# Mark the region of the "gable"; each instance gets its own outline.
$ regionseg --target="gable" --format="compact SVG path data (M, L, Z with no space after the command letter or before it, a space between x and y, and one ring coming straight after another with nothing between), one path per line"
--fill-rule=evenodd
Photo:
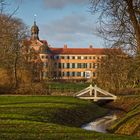
M39 49L43 44L41 41L37 40L33 40L32 42L31 40L30 47L31 48L32 48L36 51L40 50Z

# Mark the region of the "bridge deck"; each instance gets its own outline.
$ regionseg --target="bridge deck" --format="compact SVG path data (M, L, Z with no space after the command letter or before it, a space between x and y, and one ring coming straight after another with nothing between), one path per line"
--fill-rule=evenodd
M85 96L81 97L83 96L77 98L83 99L87 99L100 100L116 100L118 98L114 97L97 97Z

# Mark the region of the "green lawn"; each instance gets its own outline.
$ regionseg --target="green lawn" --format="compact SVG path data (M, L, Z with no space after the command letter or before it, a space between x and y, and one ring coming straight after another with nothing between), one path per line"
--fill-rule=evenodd
M90 84L88 83L70 83L64 82L66 83L62 82L53 82L51 83L44 83L44 86L48 89L49 89L50 92L60 92L64 93L65 91L65 93L72 92L76 92L88 87Z
M21 140L24 139L33 140L37 139L52 140L115 140L138 140L138 137L120 136L115 135L111 134L105 134L89 131L83 130L79 128L82 124L90 121L106 113L107 110L96 105L90 102L81 100L71 97L66 97L40 96L0 96L0 140L13 140L17 139Z

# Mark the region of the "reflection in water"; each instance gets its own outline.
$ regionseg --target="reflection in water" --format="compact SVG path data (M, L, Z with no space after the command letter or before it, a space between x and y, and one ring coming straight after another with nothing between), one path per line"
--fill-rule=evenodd
M94 121L82 126L83 129L89 130L93 130L98 132L107 133L107 130L106 130L112 123L114 121L117 119L116 115L108 115L103 117L102 117Z

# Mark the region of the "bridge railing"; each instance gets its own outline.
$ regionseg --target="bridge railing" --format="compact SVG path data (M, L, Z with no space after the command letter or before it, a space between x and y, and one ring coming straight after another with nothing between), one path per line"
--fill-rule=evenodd
M75 96L76 97L83 99L93 99L94 101L103 100L110 100L110 99L114 100L118 99L116 98L118 97L100 88L95 85L94 88L91 84L90 86L76 93ZM104 95L106 96L104 97L98 97L98 92ZM85 94L86 94L89 93L89 96L81 96Z
M78 96L77 97L82 95L86 93L90 90L90 87L88 87L76 93L74 96Z

